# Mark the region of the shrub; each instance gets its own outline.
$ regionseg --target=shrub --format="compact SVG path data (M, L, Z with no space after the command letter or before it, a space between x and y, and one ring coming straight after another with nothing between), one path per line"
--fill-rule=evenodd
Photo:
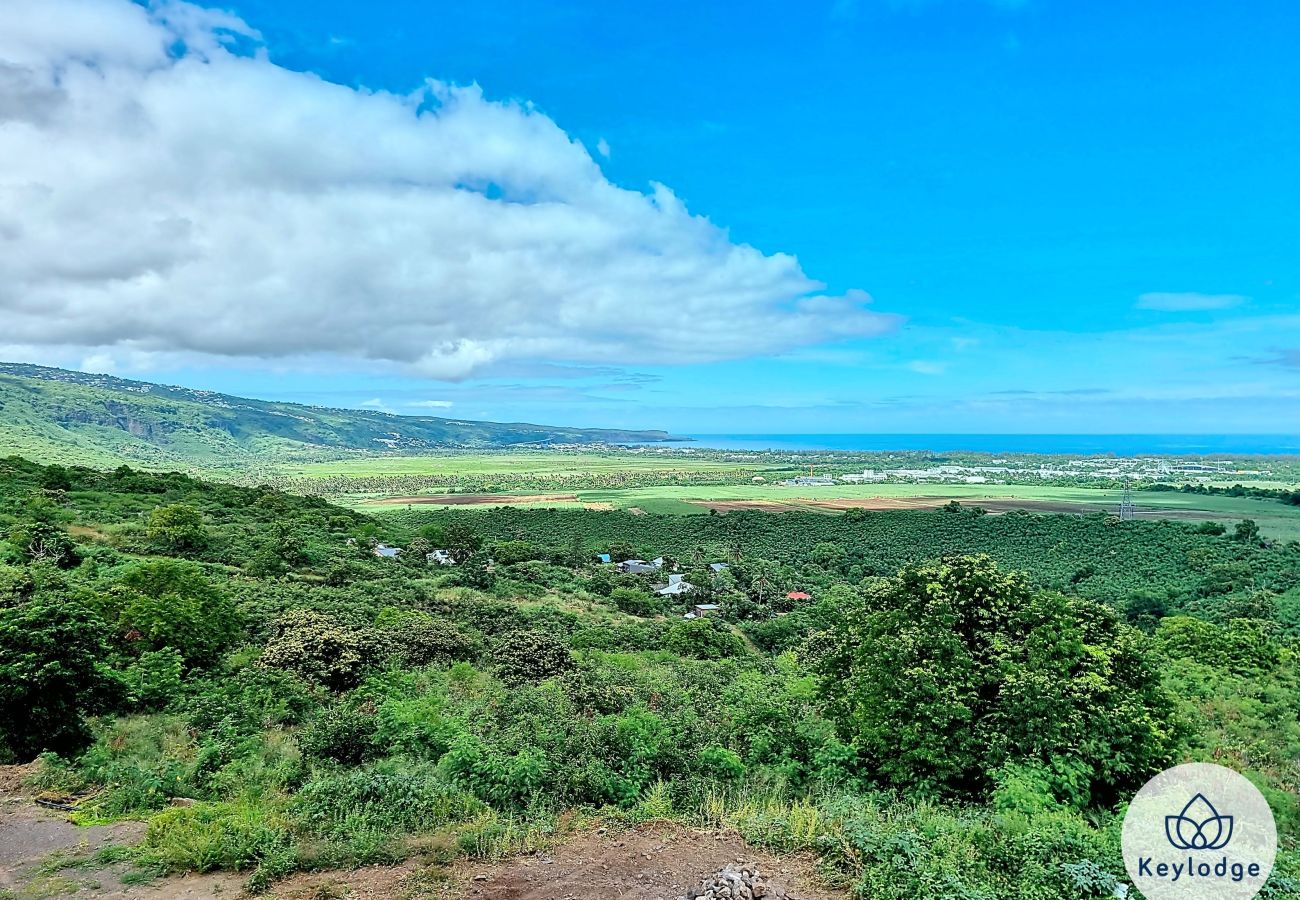
M1173 703L1159 681L1142 636L1095 602L1031 590L1024 575L1003 573L986 557L952 557L938 563L903 568L898 577L873 584L863 605L851 610L830 632L831 650L820 663L823 695L842 735L880 776L896 785L927 794L982 794L990 788L991 775L1008 762L1070 756L1084 767L1088 789L1075 794L1106 805L1170 761L1175 741Z
M318 759L327 759L345 765L357 765L374 754L376 749L375 739L377 724L375 716L345 705L335 705L326 708L316 715L300 733L298 739L300 747L307 756Z
M503 680L514 683L547 678L571 670L575 663L566 644L557 638L542 632L521 630L508 633L493 645L491 653L493 668Z
M732 751L717 745L711 745L702 749L698 756L698 763L700 771L709 777L722 781L731 781L738 780L745 772L744 764L738 755Z
M146 535L155 545L172 552L187 552L201 549L208 543L209 535L202 514L190 505L178 503L157 508L149 516L146 526Z
M271 637L262 653L261 662L266 667L289 671L334 690L345 690L356 685L366 670L376 660L378 648L374 633L342 625L317 612L299 609L287 613L276 620Z
M26 561L51 563L60 568L72 568L80 562L80 557L73 542L63 531L56 526L43 522L33 522L14 525L9 530L7 537L9 542L16 547Z
M168 647L161 650L145 652L127 668L123 675L123 679L129 699L139 708L147 710L158 710L166 707L181 695L183 662L180 652Z
M379 709L377 715L378 727L375 738L378 744L390 750L436 761L445 753L459 730L455 722L444 715L445 698L440 693L431 692L409 699L389 699Z
M424 612L389 607L382 611L377 619L380 640L395 651L398 658L408 666L420 666L435 663L444 665L473 658L476 651L475 642L452 622L434 617Z
M44 750L66 753L80 749L89 739L83 716L104 710L121 695L122 684L108 666L108 627L97 615L70 598L39 593L29 601L0 608L0 754L27 760Z
M740 656L745 653L745 643L721 620L706 617L676 622L670 627L665 639L665 648L679 655L700 659L716 659Z
M664 611L663 601L658 597L643 590L619 587L612 590L609 596L619 610L632 615L644 617L656 615Z

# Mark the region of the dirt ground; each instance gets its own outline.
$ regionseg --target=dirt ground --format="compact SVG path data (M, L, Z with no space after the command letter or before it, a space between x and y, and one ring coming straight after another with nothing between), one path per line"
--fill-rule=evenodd
M561 502L576 502L579 498L573 493L560 493L525 495L464 493L458 494L426 495L388 498L372 501L378 505L443 505L458 506Z
M813 859L802 855L779 857L750 848L736 833L698 830L661 822L629 829L597 828L577 833L550 850L491 863L460 860L446 866L416 858L402 865L299 874L275 885L263 896L273 900L366 900L373 897L418 900L671 900L730 862L754 862L768 879L801 900L842 900L846 895L820 882ZM96 863L94 853L110 845L131 846L143 838L143 822L121 822L105 826L80 827L69 822L67 813L38 806L32 790L24 786L31 767L0 766L0 896L17 900L44 900L55 897L82 900L233 900L244 897L242 875L227 873L162 878L143 884L129 884L130 863Z
M654 824L625 831L599 829L574 836L548 852L523 856L492 864L461 860L445 870L412 863L396 867L372 867L353 871L299 875L275 886L268 896L281 900L316 900L321 897L350 898L439 898L472 900L672 900L731 861L755 862L767 878L801 900L842 900L847 894L824 886L817 878L813 861L806 856L778 857L752 849L735 833L699 831L675 825Z
M67 813L38 806L32 791L23 785L31 773L31 766L0 766L0 892L8 891L19 900L40 900L57 897L115 900L122 898L148 898L152 900L202 900L206 898L233 898L239 893L241 880L237 875L221 874L163 879L144 885L126 885L122 879L132 869L126 862L101 865L86 862L98 851L109 845L133 845L144 836L143 822L121 822L105 826L80 827L69 822Z

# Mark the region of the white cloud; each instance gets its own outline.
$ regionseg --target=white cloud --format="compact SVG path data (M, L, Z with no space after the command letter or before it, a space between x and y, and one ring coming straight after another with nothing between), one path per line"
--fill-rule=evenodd
M1170 293L1162 292L1140 294L1137 301L1137 307L1141 309L1171 312L1219 310L1236 307L1246 302L1250 298L1237 294L1209 294L1193 292Z
M602 138L597 141L596 150L600 156L607 159L610 157L611 149L609 144L606 139Z
M947 364L943 362L920 360L908 362L907 367L910 371L929 376L936 376L944 374L947 368Z
M418 401L412 401L406 405L413 407L445 409L450 408L454 406L454 401L446 400L422 400Z
M117 362L111 354L103 353L98 353L87 356L81 360L79 367L81 371L97 374L115 374L118 370Z
M343 358L393 364L436 378L461 379L494 364L540 361L586 364L681 364L754 356L890 330L897 318L872 311L865 292L826 297L791 256L733 243L724 230L689 212L666 186L632 192L609 183L584 147L528 104L489 102L478 88L430 82L408 96L354 89L273 65L256 47L257 34L240 20L177 1L138 6L126 0L3 0L0 7L0 299L8 343L31 347L77 346L84 353L176 353L209 358L290 361Z

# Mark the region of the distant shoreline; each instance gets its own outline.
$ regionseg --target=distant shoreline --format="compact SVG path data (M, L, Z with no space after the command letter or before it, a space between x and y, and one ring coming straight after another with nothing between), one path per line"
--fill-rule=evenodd
M694 449L794 452L876 452L907 451L1037 454L1049 455L1072 454L1129 456L1158 455L1163 456L1180 455L1197 456L1230 455L1263 456L1300 455L1300 435L1048 434L701 434L686 435L686 441Z

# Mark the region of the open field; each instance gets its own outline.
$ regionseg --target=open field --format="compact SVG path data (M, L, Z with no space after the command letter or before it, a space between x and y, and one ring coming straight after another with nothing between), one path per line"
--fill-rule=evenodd
M854 508L875 510L937 508L955 500L966 505L981 506L993 514L1022 510L1039 513L1117 513L1120 500L1119 491L1085 488L1021 485L872 484L799 487L770 484L753 485L686 485L576 491L556 494L508 493L443 494L394 498L359 495L340 498L349 505L375 511L418 505L462 508L507 505L529 507L637 509L649 513L689 515L736 509L758 509L776 512L799 509L835 513ZM1262 499L1137 490L1133 495L1137 517L1219 521L1228 524L1250 517L1259 524L1263 535L1280 540L1300 540L1300 508Z
M726 460L698 458L688 454L650 448L638 453L572 453L515 451L498 453L452 453L399 457L374 457L314 463L282 468L285 474L307 477L354 477L414 475L483 475L504 474L553 475L611 474L653 471L734 471L741 468L773 469L777 466L758 466Z

